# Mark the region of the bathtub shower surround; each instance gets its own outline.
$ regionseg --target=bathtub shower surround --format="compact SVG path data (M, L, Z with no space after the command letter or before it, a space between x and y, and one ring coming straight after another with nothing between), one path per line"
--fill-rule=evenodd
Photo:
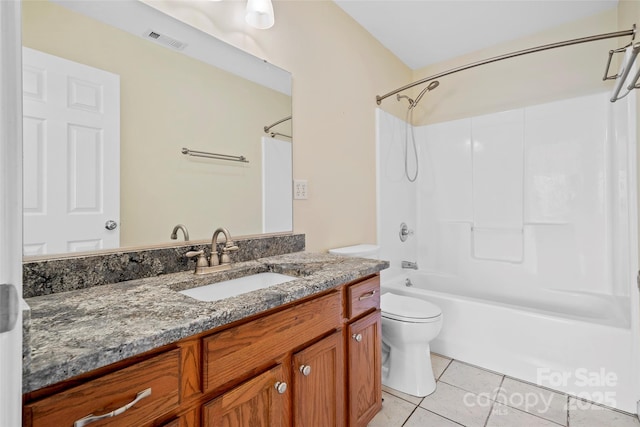
M443 329L431 347L436 352L590 400L634 413L640 394L638 387L637 293L634 270L637 263L636 199L635 100L625 99L611 105L607 92L508 111L415 128L422 170L415 184L402 180L398 146L403 137L404 122L378 109L378 147L379 241L382 259L390 260L392 269L383 273L383 290L423 298L443 308ZM400 218L415 228L415 238L403 243L397 238L397 223ZM420 269L414 272L400 269L402 259L417 260Z

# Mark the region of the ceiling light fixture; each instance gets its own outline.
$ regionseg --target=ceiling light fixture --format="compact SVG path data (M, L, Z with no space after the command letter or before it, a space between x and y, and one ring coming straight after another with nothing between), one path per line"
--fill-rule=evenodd
M275 21L273 8L271 0L248 0L247 5L245 19L248 24L257 29L267 29L272 27Z

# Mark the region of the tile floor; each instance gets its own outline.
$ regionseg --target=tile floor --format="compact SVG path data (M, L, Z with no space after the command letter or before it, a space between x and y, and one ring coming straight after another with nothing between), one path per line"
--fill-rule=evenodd
M498 373L486 370L438 355L432 353L431 358L437 385L436 391L425 398L419 398L405 394L383 386L383 409L371 422L368 427L559 427L640 427L640 423L636 417L578 400L572 397L511 378Z

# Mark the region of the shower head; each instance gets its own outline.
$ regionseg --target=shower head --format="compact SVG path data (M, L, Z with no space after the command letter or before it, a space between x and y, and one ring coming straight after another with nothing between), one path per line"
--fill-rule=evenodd
M424 95L429 91L433 90L439 86L439 81L435 80L434 80L425 88L422 90L411 105L410 108L415 108Z

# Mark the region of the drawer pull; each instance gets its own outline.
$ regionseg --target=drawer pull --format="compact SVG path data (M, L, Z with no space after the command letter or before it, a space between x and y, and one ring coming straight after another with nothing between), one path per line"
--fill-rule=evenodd
M357 334L353 334L352 337L356 342L360 343L362 340L363 339L362 334L358 333Z
M95 416L91 414L85 417L74 422L74 427L82 427L92 423L98 421L108 418L114 417L123 413L132 407L141 400L151 395L151 388L148 388L138 393L135 399L129 403L109 413L101 415Z
M369 292L361 295L359 298L359 301L370 298L371 298L378 292L375 290L373 290Z

